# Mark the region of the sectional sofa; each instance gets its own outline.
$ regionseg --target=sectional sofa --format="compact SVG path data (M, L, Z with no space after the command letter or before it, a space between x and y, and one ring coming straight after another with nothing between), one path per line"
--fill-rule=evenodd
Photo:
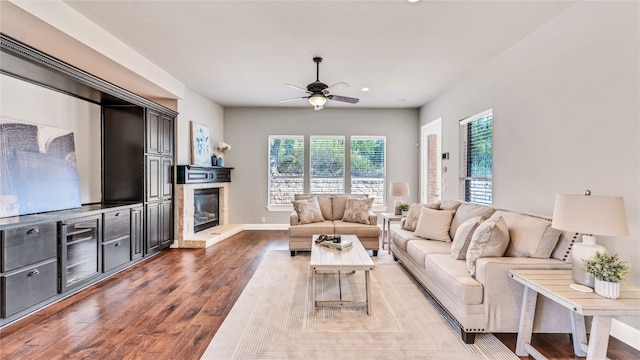
M549 219L510 211L499 210L486 206L455 201L447 201L436 204L412 204L406 218L390 232L392 254L432 296L460 327L463 340L467 343L474 343L475 333L494 332L516 333L518 329L524 287L508 276L510 269L570 269L570 249L579 234L563 232L552 228ZM543 297L538 298L534 332L553 333L571 333L569 314L565 309Z

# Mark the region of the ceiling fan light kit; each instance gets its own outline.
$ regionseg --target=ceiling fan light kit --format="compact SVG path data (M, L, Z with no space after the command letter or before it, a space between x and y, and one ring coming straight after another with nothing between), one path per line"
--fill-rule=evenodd
M324 60L320 57L314 57L313 60L316 64L317 70L317 76L315 81L306 86L306 90L297 86L289 84L284 85L300 91L306 92L309 96L295 98L282 100L279 102L285 102L302 99L307 99L314 109L315 110L321 110L328 100L344 102L354 104L358 104L359 99L355 98L331 94L329 90L344 86L348 86L348 84L341 82L335 84L331 86L328 86L319 80L319 64Z

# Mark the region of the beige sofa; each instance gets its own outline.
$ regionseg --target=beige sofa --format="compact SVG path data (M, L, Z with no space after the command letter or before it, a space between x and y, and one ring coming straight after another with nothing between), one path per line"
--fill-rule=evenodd
M518 329L524 287L508 276L510 269L570 269L570 249L579 234L563 232L551 228L549 219L508 211L503 211L485 206L454 201L447 201L435 206L439 210L423 210L424 204L413 204L406 219L390 231L391 249L395 260L399 261L432 296L460 327L463 340L467 343L474 343L475 333L494 332L516 333ZM508 244L502 256L480 257L473 263L478 254L466 252L465 256L470 256L471 260L453 258L466 251L456 251L465 238L482 237L476 234L484 222L490 226L482 228L498 233L500 224L507 225L502 234L508 233ZM569 314L565 309L543 297L538 298L534 332L549 333L571 333ZM442 219L441 211L454 212L449 228L449 238L456 241L438 241L416 236L424 233L428 218L417 220L421 224L416 224L415 213L435 214ZM474 230L470 226L476 222L478 215L483 219ZM471 275L469 260L475 267L475 276ZM461 233L455 237L457 230Z
M312 243L312 235L317 234L326 234L357 235L366 250L372 250L373 256L377 256L380 242L380 229L377 223L377 215L369 210L368 215L368 224L355 222L343 221L343 217L348 198L362 199L366 199L368 195L344 194L296 194L293 200L302 200L317 197L322 215L322 221L310 223L300 224L297 212L294 210L290 216L289 239L289 248L292 256L295 256L297 251L310 251Z

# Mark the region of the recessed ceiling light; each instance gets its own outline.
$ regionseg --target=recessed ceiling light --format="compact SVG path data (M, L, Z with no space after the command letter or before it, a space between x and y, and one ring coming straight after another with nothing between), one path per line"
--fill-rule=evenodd
M371 90L367 87L363 87L361 90L361 91L365 92L369 92L367 91Z
M411 3L415 3L421 0L406 0Z

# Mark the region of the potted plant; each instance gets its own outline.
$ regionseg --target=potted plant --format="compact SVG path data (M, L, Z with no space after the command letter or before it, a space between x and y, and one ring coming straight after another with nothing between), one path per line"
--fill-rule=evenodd
M407 213L409 209L409 204L404 202L399 205L399 208L401 212L402 216L406 216Z
M631 266L624 261L620 259L618 254L613 255L597 252L592 258L583 261L586 273L587 273L595 278L595 292L601 296L613 299L617 299L620 294L620 283L628 273Z

